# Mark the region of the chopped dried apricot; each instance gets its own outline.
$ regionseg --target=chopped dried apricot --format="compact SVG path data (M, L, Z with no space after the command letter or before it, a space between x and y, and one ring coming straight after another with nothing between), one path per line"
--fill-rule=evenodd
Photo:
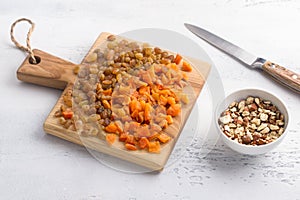
M118 132L118 128L114 122L112 122L107 126L105 127L105 131L109 133L117 133Z
M188 75L187 74L183 72L182 75L182 76L184 80L188 80Z
M181 70L188 72L191 72L192 71L192 67L188 62L184 61L183 62Z
M145 119L144 116L145 116L144 112L139 112L137 118L136 116L136 121L140 123L143 123Z
M68 109L62 112L62 117L63 115L64 119L71 119L73 116L73 111L72 111Z
M138 143L140 148L142 149L146 149L144 148L148 147L149 143L149 141L146 137L142 137L139 141Z
M173 97L168 97L167 100L168 104L172 105L176 104L175 98Z
M156 139L158 137L159 133L157 132L153 132L155 133L151 134L148 138L150 141Z
M159 104L162 105L166 105L168 101L168 100L165 96L161 95L160 96Z
M145 108L145 104L146 104L145 100L141 100L140 102L142 110L146 109Z
M119 136L119 141L125 142L127 140L128 134L124 133L121 133Z
M154 101L159 101L159 94L157 93L152 93L152 97L156 100Z
M124 142L135 145L136 143L136 141L133 135L128 135L126 141Z
M152 141L154 142L149 142L148 147L148 151L152 153L159 153L160 151L160 142L158 141Z
M139 88L139 93L143 95L143 94L150 93L150 87L148 86L143 86Z
M134 110L131 114L132 119L133 118L137 118L139 114L139 110Z
M126 143L125 146L127 150L129 150L133 151L137 150L137 147L136 146L132 144Z
M144 115L144 120L148 122L151 120L151 112L152 108L150 104L148 103L145 104Z
M174 63L179 64L182 59L182 56L178 54L177 54L174 60Z
M177 71L179 70L177 64L173 63L171 63L167 66L171 68L170 69Z
M181 110L181 105L179 104L173 104L175 105L171 105L167 110L167 114L173 116L174 117L179 115Z
M158 137L159 141L163 143L165 143L169 141L171 139L170 136L167 135L163 133L161 133Z
M166 118L166 119L168 123L168 124L172 124L173 123L173 119L171 115L167 115Z
M108 134L106 134L106 139L107 143L111 145L115 142L116 138L116 135L112 133Z
M140 111L142 110L142 108L140 102L137 100L133 100L129 103L130 111L132 112L137 111L135 110Z

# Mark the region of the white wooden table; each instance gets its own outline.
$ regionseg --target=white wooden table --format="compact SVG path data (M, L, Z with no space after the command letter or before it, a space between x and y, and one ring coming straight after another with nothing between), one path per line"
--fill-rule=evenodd
M184 28L183 23L188 22L202 26L259 55L269 59L300 73L300 30L299 26L300 16L300 3L296 0L256 0L156 1L143 0L125 1L101 1L87 0L74 2L70 0L40 1L3 0L0 4L0 89L1 93L0 106L0 199L82 199L86 200L107 199L278 199L300 199L300 96L286 89L260 73L246 68L193 35ZM37 25L32 37L32 46L59 56L75 63L79 63L99 33L104 31L118 34L135 29L144 28L158 28L172 30L182 34L198 43L209 55L220 75L226 93L245 87L259 87L276 94L284 100L290 112L290 120L288 134L284 141L273 151L264 155L252 157L233 152L220 141L215 146L207 147L210 153L204 157L198 149L203 147L196 144L190 145L185 154L158 174L141 173L137 174L120 172L102 164L95 159L82 147L45 134L41 126L61 92L56 90L19 82L14 74L26 55L12 46L9 36L10 25L17 19L24 16L33 20ZM17 37L20 41L27 30L25 25L17 28ZM205 105L210 100L200 96L200 101ZM199 112L204 116L208 113ZM208 91L204 89L203 96Z

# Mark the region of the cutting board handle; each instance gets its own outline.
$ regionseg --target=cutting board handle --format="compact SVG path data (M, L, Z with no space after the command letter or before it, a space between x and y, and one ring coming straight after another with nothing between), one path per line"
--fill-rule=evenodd
M17 78L22 81L53 88L62 89L66 87L68 83L74 83L77 76L73 73L74 69L77 65L47 53L40 50L35 49L33 52L38 63L34 65L31 60L30 56L27 57L17 71Z

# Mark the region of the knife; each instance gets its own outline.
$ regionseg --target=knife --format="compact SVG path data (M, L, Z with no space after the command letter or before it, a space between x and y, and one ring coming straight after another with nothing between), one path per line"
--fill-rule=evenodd
M271 76L282 84L295 91L300 93L300 75L279 65L267 60L263 58L258 57L227 41L208 31L196 26L190 24L184 23L185 27L197 36L231 56L250 68L262 70Z

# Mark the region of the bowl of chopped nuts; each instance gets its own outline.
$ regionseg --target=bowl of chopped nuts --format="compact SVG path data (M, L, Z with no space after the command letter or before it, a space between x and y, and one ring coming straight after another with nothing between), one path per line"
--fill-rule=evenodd
M282 100L270 93L259 89L243 89L234 92L225 98L218 106L216 110L216 123L222 139L230 148L240 153L254 155L267 153L277 146L283 139L287 132L288 118L288 111Z

